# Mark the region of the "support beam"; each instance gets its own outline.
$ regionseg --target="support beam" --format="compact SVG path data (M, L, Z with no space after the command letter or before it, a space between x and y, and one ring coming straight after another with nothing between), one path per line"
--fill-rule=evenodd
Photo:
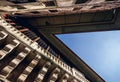
M43 79L46 74L48 70L51 65L51 63L50 62L46 62L44 66L43 66L35 80L37 82L43 81Z
M6 32L2 31L0 31L0 44L2 44L2 43L6 38L8 35Z
M55 82L58 77L59 72L60 74L60 69L59 68L55 68L51 73L47 81L48 82Z
M68 80L70 76L66 73L60 78L59 82L68 82Z
M88 5L93 4L96 4L101 3L106 1L104 0L92 0L86 4ZM91 6L87 6L82 8L81 10L88 10L93 7L92 5Z
M87 32L102 31L116 30L120 30L120 22L119 24L120 16L120 9L116 9L118 10L114 10L114 11L116 14L114 18L115 19L110 20L112 21L106 22L102 22L98 23L100 22L96 23L98 22L94 23L87 23L83 24L85 23L78 25L80 24L76 25L78 24L74 25L75 24L66 26L65 25L61 26L58 26L54 27L56 26L52 27L52 26L48 28L49 27L44 28L46 27L42 28L40 28L39 32L46 33L59 34L74 33L83 32ZM38 27L37 29L39 29Z

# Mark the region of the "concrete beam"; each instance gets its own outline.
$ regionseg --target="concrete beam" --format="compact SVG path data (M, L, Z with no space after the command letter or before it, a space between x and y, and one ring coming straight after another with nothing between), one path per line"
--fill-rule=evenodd
M88 2L87 5L94 4L98 4L106 1L104 0L92 0ZM81 10L88 10L94 6L95 5L91 6L93 5L89 6L87 6L82 8Z

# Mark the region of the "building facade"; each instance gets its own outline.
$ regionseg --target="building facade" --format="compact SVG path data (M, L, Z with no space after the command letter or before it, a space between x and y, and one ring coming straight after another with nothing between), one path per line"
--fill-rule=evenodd
M1 16L0 21L1 25L0 32L0 40L1 46L0 55L0 75L1 81L9 82L42 82L40 81L47 82L55 82L56 80L60 82L66 82L69 78L69 81L74 82L80 82L78 81L85 82L89 82L81 72L80 72L71 65L65 58L61 57L60 52L55 51L55 49L53 48L45 42L42 38L43 37L38 36L28 28L25 27L19 24L14 20L14 21L8 16L7 15L4 19L4 16Z

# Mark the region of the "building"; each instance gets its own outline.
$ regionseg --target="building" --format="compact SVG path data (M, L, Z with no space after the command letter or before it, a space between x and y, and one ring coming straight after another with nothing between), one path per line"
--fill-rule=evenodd
M1 0L0 3L0 59L0 81L3 82L106 82L95 72L83 61L73 52L60 41L54 34L71 33L83 32L87 32L111 30L119 30L120 28L120 22L119 24L120 16L120 1L118 0Z

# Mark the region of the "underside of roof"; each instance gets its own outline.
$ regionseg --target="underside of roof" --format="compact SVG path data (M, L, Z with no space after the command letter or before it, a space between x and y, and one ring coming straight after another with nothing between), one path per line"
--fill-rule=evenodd
M43 16L41 17L46 16L63 15L80 13L89 12L94 12L99 11L108 10L112 9L117 8L120 6L120 0L1 0L0 3L0 11L2 12L11 13L9 14L14 14L22 16L40 16L38 17Z

